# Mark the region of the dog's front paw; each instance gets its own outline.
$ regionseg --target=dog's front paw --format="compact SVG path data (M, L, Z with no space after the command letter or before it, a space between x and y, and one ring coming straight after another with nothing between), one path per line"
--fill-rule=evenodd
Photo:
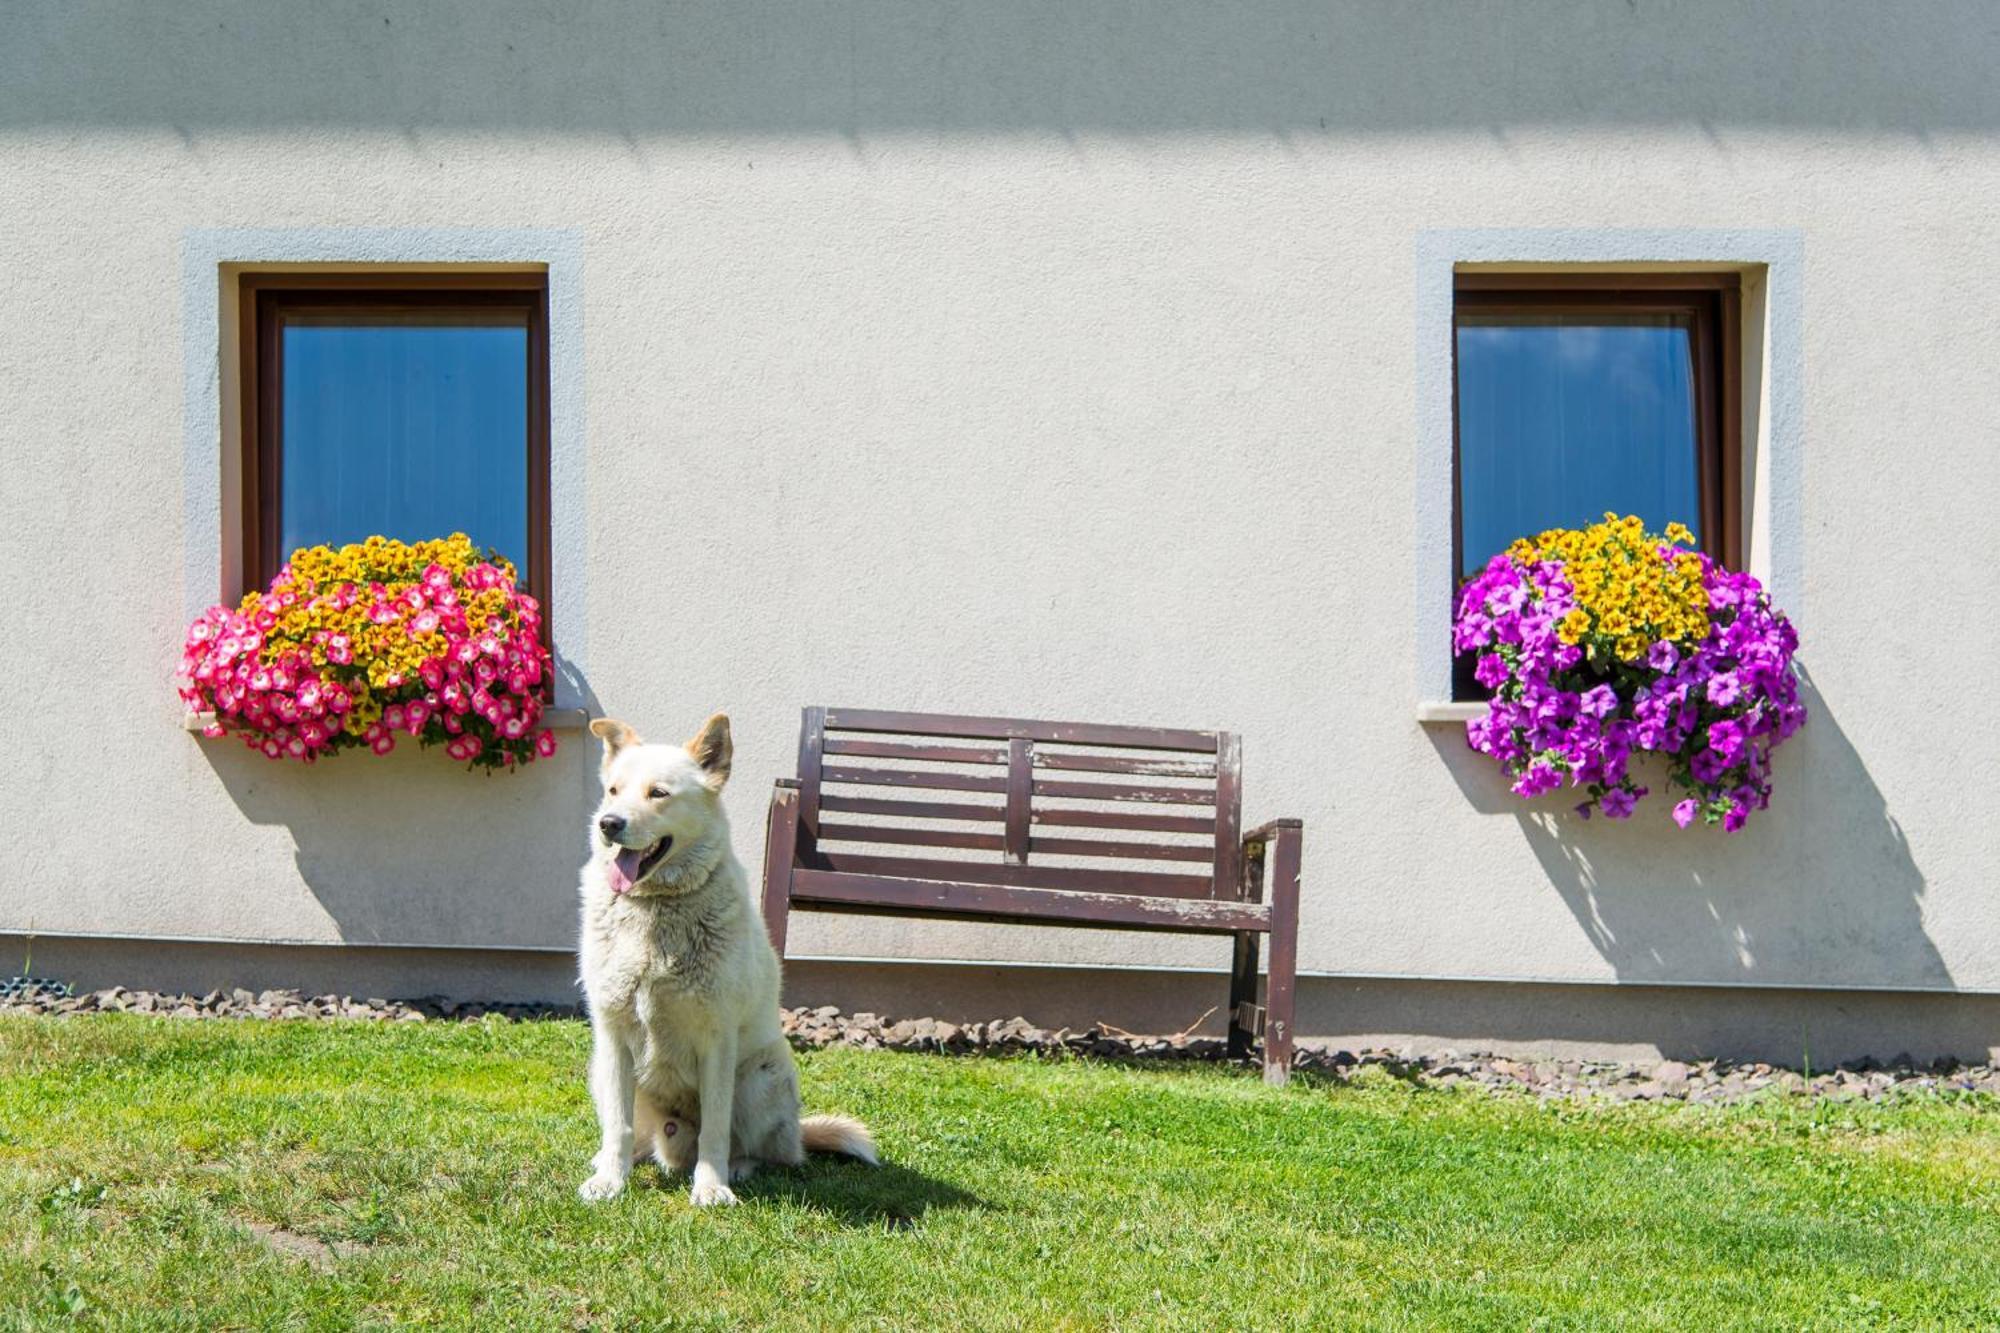
M578 1192L585 1202L600 1202L610 1200L622 1192L626 1183L625 1176L611 1172L599 1171L583 1183Z
M732 1190L719 1179L705 1178L696 1180L692 1188L690 1198L694 1207L705 1207L735 1205L738 1201Z

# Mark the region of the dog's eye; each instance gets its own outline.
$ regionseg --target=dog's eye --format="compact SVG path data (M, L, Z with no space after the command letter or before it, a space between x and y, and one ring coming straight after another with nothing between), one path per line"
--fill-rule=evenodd
M619 791L619 787L613 784L608 790L608 794L612 796L618 795Z
M660 786L654 786L648 793L649 798L653 800L665 800L670 794L667 788Z

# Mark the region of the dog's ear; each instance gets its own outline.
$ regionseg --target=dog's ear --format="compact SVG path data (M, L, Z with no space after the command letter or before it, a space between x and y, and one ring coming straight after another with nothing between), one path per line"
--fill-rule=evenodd
M620 721L607 717L593 720L589 727L590 732L604 742L603 768L607 771L619 752L626 747L640 743L640 737L629 726Z
M733 758L733 748L729 719L725 714L717 713L709 718L697 735L687 743L686 750L704 771L706 786L719 791L728 779Z

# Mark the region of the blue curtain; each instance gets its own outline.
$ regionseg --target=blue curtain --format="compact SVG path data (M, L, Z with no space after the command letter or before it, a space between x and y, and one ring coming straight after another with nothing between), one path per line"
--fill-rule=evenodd
M1474 572L1515 539L1552 527L1582 526L1610 511L1639 515L1655 531L1678 519L1700 536L1698 460L1690 327L1681 316L1461 315L1457 332L1458 420L1462 575Z
M359 317L330 315L288 319L282 331L283 380L282 555L306 544L356 542L372 534L413 541L464 531L481 547L497 548L527 578L527 487L528 333L524 320L513 317Z

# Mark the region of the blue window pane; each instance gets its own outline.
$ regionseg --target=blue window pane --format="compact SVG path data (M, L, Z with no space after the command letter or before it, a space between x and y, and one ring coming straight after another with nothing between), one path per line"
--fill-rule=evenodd
M354 543L374 534L410 541L464 532L477 544L503 553L527 579L528 332L524 318L511 315L363 316L327 315L288 316L282 329L282 557L304 545Z
M1699 477L1691 327L1681 316L1461 314L1457 335L1458 418L1462 575L1471 575L1514 540L1553 527L1579 527L1612 512L1638 515L1656 532L1671 520L1683 522L1700 537Z

